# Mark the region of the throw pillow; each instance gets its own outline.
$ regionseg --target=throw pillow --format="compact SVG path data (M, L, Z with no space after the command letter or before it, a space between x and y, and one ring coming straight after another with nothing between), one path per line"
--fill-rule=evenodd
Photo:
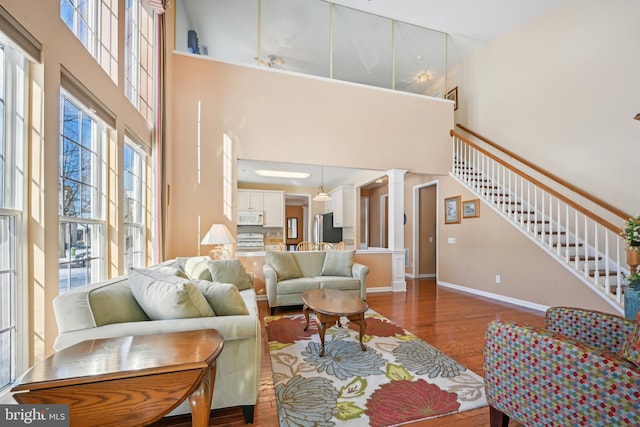
M293 256L290 252L274 251L267 251L265 255L265 263L270 265L276 272L278 280L284 280L298 278L302 277L302 273Z
M204 317L214 316L214 312L204 296L192 282L187 279L172 275L168 275L152 269L142 269L132 268L129 272L129 281L133 295L140 306L151 320Z
M183 271L177 268L170 267L166 266L162 266L162 267L155 268L155 271L157 271L166 275L180 277L180 278L189 279L188 275Z
M239 290L243 290L252 288L250 277L241 262L237 258L232 260L221 260L207 261L208 269L210 273L212 282L233 283Z
M322 268L321 273L322 276L345 276L349 277L352 276L352 268L354 251L340 251L328 250L326 254Z
M195 256L193 257L183 258L179 258L179 261L183 267L183 271L187 274L190 279L207 280L211 281L210 273L208 267L208 263L211 259L207 256Z
M248 315L249 311L236 285L228 283L213 282L202 280L193 281L205 297L207 301L211 306L216 316L241 315Z
M620 355L634 364L640 367L640 313L639 311L635 319L635 324L633 329L631 333L623 345Z

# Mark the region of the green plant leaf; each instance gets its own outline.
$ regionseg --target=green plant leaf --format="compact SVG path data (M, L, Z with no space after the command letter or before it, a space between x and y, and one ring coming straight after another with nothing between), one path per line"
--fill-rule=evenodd
M405 368L400 365L396 365L389 363L386 369L386 376L393 381L400 380L404 380L413 381L413 376Z
M339 394L339 398L353 398L358 397L363 395L367 387L368 383L364 378L360 377L355 377L350 383L346 385L341 388Z
M336 418L343 421L354 419L361 417L364 412L364 410L351 402L339 402L337 406L338 412Z

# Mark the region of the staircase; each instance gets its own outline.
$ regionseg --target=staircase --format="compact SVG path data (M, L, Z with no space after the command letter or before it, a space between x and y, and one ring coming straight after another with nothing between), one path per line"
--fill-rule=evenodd
M578 199L572 189L564 189L547 176L534 177L524 171L528 165L515 166L518 162L513 153L505 153L494 143L485 139L489 146L473 142L452 130L454 156L451 175L489 205L493 209L618 311L624 314L623 293L626 282L621 273L628 274L624 241L620 236L620 229L604 216L621 223L628 218L616 213L605 212L601 215L591 212L564 193L568 193Z

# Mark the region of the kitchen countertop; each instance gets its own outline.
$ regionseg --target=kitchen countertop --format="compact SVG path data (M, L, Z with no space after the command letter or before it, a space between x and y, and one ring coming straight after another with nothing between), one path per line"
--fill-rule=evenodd
M389 253L393 253L394 251L390 249L386 248L372 248L374 247L362 250L356 250L356 254L360 255L364 254ZM235 256L239 258L244 257L258 257L265 256L266 251L239 251L235 253Z

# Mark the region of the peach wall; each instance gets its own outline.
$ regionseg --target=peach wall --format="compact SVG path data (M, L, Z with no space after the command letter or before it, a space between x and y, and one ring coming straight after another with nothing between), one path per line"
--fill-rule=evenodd
M396 168L445 173L451 160L449 130L452 125L452 105L441 100L269 70L226 64L195 56L173 53L168 83L172 90L169 119L171 126L167 143L168 184L171 188L167 227L166 258L193 255L202 251L198 243L211 223L224 222L232 229L234 220L225 218L222 211L222 142L224 133L233 139L236 158L318 164L386 170ZM400 150L394 145L403 142L404 150Z
M391 254L387 253L363 252L357 252L354 256L354 262L369 266L370 270L369 274L367 276L367 290L378 288L390 288L393 278L391 267Z

